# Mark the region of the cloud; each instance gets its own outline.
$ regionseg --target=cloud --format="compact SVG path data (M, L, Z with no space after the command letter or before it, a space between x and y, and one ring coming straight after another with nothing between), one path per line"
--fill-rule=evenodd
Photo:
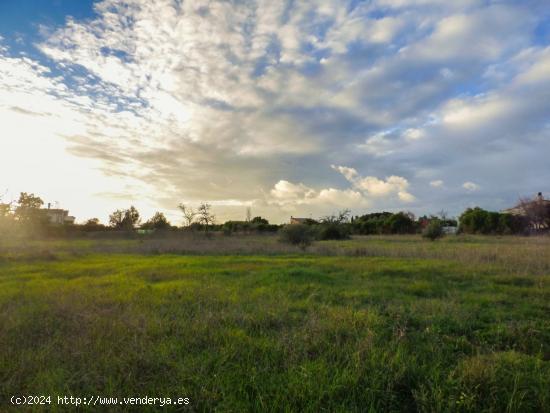
M19 55L0 44L0 117L9 127L9 158L24 156L23 146L39 145L49 155L35 165L85 165L108 179L110 188L98 188L100 179L91 180L90 193L128 193L126 184L153 206L170 209L183 200L191 202L206 200L216 204L220 220L247 204L266 209L276 220L286 215L276 207L323 212L339 204L389 208L413 202L418 211L461 208L462 182L483 182L484 191L472 191L471 200L495 208L516 199L518 191L535 192L548 181L544 153L550 152L549 47L532 38L544 16L545 0L487 2L475 0L455 2L437 0L311 1L184 2L135 0L95 2L93 15L83 20L68 19L63 26L45 28L33 54ZM12 162L0 173L21 176L26 170ZM326 171L331 164L348 181L349 188L340 189L341 177ZM37 132L57 141L57 146L40 142ZM16 125L25 122L23 137Z
M397 196L398 199L403 202L411 202L415 200L415 198L412 194L408 192L409 183L405 178L397 176L389 176L384 180L373 176L361 177L355 169L341 166L332 165L333 169L339 172L357 189L369 196L375 198L383 198L393 196Z
M471 182L468 181L463 184L462 187L468 191L472 192L476 191L480 189L480 187L478 184Z
M274 185L270 192L270 198L267 203L280 206L286 210L295 210L301 206L317 208L316 210L327 210L335 207L344 208L364 208L369 205L368 201L360 192L349 189L343 190L332 188L328 188L317 190L311 188L301 183L296 184L285 180L281 180Z

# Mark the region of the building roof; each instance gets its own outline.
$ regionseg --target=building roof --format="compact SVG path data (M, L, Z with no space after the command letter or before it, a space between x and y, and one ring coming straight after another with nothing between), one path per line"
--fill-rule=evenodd
M503 213L506 213L514 215L525 215L524 205L521 202L515 206L514 207L502 210ZM542 193L539 193L535 198L531 200L526 202L527 205L535 204L544 205L548 207L550 207L550 200L546 199L543 198Z
M291 222L304 223L308 221L310 219L308 218L300 218L291 216L290 220Z

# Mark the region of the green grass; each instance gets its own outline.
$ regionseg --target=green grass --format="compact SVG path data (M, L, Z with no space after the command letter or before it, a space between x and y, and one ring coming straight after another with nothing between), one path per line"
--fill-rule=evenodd
M8 405L7 399L15 394L189 397L192 403L181 411L396 412L408 411L529 412L550 411L550 288L546 271L547 257L539 254L540 263L527 268L501 252L517 249L534 250L549 243L519 239L451 238L441 243L423 242L414 237L386 237L317 245L308 255L290 254L188 255L164 254L162 249L139 255L126 248L142 248L138 241L113 242L114 252L98 252L96 243L90 241L43 243L41 252L5 248L0 257L0 411L25 411ZM461 260L456 250L478 257L488 254L488 258Z

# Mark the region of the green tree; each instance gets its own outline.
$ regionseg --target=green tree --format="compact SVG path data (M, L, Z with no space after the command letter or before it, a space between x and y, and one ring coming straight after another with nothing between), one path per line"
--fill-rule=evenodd
M256 216L258 217L254 217L251 221L252 224L261 224L268 225L269 223L269 221L268 220L261 217L262 216Z
M313 242L315 234L314 233L315 231L313 227L308 225L302 224L288 224L280 229L279 234L280 241L286 243L297 246L304 250Z
M123 229L128 230L132 229L139 224L140 218L139 212L137 210L133 205L129 209L123 210L117 210L112 213L109 217L109 223L111 227L118 229Z
M100 220L97 218L90 218L92 219L88 219L84 225L91 227L100 225Z
M392 234L405 234L414 233L416 229L415 223L413 219L409 214L403 212L399 212L390 216L385 220L384 225L388 232Z
M1 203L0 204L0 218L6 218L10 216L11 216L11 204Z
M17 220L23 222L38 222L44 220L45 218L40 211L41 208L44 203L41 198L33 194L29 194L25 192L21 192L18 200L14 215Z
M444 236L443 227L443 221L437 218L431 220L422 232L422 236L432 241L434 241Z
M141 228L146 229L155 229L160 230L165 229L169 229L171 226L164 214L161 212L156 212L152 217L141 226Z

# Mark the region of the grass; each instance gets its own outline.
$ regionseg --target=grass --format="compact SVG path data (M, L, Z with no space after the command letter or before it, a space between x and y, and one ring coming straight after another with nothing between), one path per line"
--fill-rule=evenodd
M303 255L269 237L220 238L197 241L207 246L198 255L191 240L90 240L0 244L0 411L22 411L6 403L11 394L24 394L189 397L192 403L180 411L213 411L362 412L367 411L550 412L550 332L549 239L537 238L453 237L433 244L416 237L368 237L334 243L318 243ZM67 406L53 406L47 411L68 411ZM129 405L115 411L136 411Z

